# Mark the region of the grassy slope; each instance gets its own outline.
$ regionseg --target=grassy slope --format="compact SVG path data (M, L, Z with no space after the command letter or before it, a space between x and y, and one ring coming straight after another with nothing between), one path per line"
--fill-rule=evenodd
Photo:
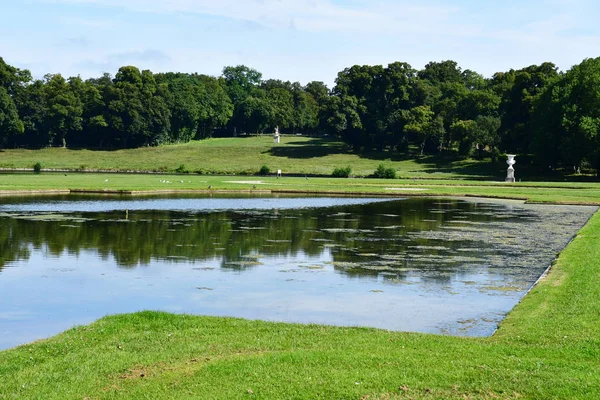
M502 175L503 164L495 166L472 160L453 161L430 157L418 159L403 159L400 155L393 153L372 153L359 155L348 153L342 143L326 139L317 139L302 137L284 137L282 144L274 145L270 136L258 137L213 139L185 144L127 150L107 151L73 150L58 148L50 148L39 150L5 150L0 153L0 168L32 168L36 162L40 162L43 168L56 169L121 170L169 171L174 172L182 163L189 172L216 173L255 174L265 163L273 171L280 169L287 173L326 175L330 175L335 167L351 166L354 175L363 176L371 174L381 162L398 169L400 175L412 177L455 178L478 178Z
M151 312L106 317L89 326L75 328L53 338L0 353L0 398L88 399L137 398L326 398L379 399L430 398L566 398L600 399L600 326L597 319L600 313L600 253L600 214L596 214L561 255L553 270L510 314L494 337L482 339L390 332L373 329L294 325L224 318L182 316Z

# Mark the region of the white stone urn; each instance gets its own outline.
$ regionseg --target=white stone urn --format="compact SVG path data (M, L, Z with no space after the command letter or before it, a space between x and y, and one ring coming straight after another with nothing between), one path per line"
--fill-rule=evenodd
M515 155L507 154L507 156L508 160L506 161L509 166L507 172L506 182L515 182L515 174L514 176L515 171L513 167L513 165L517 163L516 162L514 158L517 156Z

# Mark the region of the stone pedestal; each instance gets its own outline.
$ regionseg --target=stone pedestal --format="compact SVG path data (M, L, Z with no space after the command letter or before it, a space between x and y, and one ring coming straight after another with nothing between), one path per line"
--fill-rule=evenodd
M507 176L505 180L507 182L515 183L515 171L513 167L513 165L517 162L513 159L517 156L515 155L508 155L507 153L508 161L507 159L507 163L509 166L507 172Z

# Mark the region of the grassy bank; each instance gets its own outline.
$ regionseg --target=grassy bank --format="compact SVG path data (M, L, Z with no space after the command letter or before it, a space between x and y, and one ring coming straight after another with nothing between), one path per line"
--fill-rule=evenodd
M331 139L290 136L284 137L281 144L275 145L270 136L254 137L211 139L183 144L146 148L110 151L75 150L59 148L49 148L38 150L15 149L0 151L0 168L32 169L38 161L44 169L174 172L180 168L193 173L212 174L255 174L265 164L273 171L280 169L287 173L318 175L331 175L334 169L350 166L355 176L371 175L380 163L397 170L400 177L459 178L480 179L501 176L506 167L503 162L493 165L488 162L472 160L459 160L436 157L408 158L397 153L379 152L356 154L349 152L343 143Z
M600 214L596 214L560 256L552 271L510 314L493 337L483 339L391 332L381 330L272 323L226 318L200 317L151 312L106 317L89 326L77 327L53 338L0 353L0 399L208 398L213 399L248 398L297 398L392 399L465 398L596 399L600 397L600 326L597 319L600 313L600 253Z
M283 177L279 179L273 176L263 177L231 176L203 176L190 174L174 175L134 174L109 174L72 173L11 174L0 174L0 194L28 193L34 191L64 191L75 190L171 193L184 192L213 193L220 191L234 191L257 192L261 191L284 192L371 194L395 196L414 195L435 195L500 197L520 199L537 202L584 204L600 204L600 183L546 182L520 182L509 184L499 181L437 180L404 179L388 180L380 179Z

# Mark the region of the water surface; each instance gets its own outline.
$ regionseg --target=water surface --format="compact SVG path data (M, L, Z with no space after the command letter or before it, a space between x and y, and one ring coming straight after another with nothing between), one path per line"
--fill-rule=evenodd
M395 199L308 197L304 198L274 197L184 198L69 197L1 199L0 213L0 349L50 336L78 324L88 323L104 315L148 309L207 315L219 315L278 321L374 327L397 330L479 336L490 335L499 323L595 210L591 207L526 205L519 202L425 198Z

